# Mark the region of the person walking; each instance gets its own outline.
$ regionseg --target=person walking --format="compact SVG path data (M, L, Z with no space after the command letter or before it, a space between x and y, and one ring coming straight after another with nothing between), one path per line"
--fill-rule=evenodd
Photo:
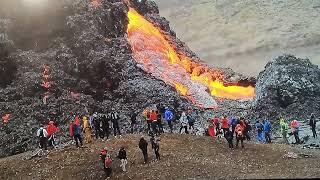
M289 142L287 138L288 130L288 124L285 119L281 118L280 119L280 128L283 139L286 144L289 144Z
M101 159L102 163L104 163L108 153L108 148L106 147L104 148L100 151L100 155L99 155Z
M245 127L244 132L244 136L247 141L250 141L251 139L250 134L250 130L251 132L252 128L250 124L247 120L244 120Z
M147 163L148 159L148 151L147 146L148 148L148 142L144 139L143 135L140 139L139 143L139 147L141 150L143 154L144 159L144 163Z
M119 158L121 162L120 167L121 167L123 172L126 172L127 158L127 156L126 151L124 147L121 147L118 154L118 158Z
M267 118L264 122L263 127L264 132L266 141L267 143L271 143L271 124Z
M215 132L216 130L216 135L221 134L220 125L220 121L218 117L219 116L214 116L214 118L212 120L212 125L213 123L216 129Z
M257 136L256 138L258 142L263 142L263 124L259 121L257 120L255 125Z
M183 128L185 129L185 134L189 134L187 126L188 126L188 121L187 116L185 112L182 112L180 119L181 127L179 133L180 131L180 135Z
M101 134L101 120L97 112L94 113L93 125L94 123L95 135L96 139L100 139L99 138Z
M232 132L234 135L235 129L235 128L239 122L239 121L236 117L232 117L229 124L231 125Z
M76 144L76 145L79 149L80 145L79 147L79 141L82 148L82 146L83 146L81 134L81 126L78 124L77 124L72 120L69 127L69 133L70 137L71 137L75 140Z
M85 135L85 142L87 143L91 143L92 141L91 133L92 133L88 118L85 116L83 118L83 127Z
M317 137L316 128L316 124L317 122L313 113L310 118L309 124L311 128L313 134L313 138L316 138Z
M188 124L189 126L189 130L191 130L191 127L193 132L195 131L194 124L195 123L194 119L192 115L192 111L189 111L187 115Z
M161 112L159 111L155 112L157 113L157 121L158 131L159 133L163 133L162 118Z
M230 149L233 149L234 148L233 143L233 138L234 136L232 132L233 131L227 130L226 134L225 132L225 137L228 143Z
M104 135L108 140L109 138L110 133L109 120L109 116L108 118L107 114L103 114L101 118L102 130L103 135L104 133L103 137Z
M150 119L153 133L158 134L157 125L157 114L155 110L152 110L152 111L150 115Z
M301 142L300 143L299 132L299 126L300 126L298 121L296 120L292 120L294 121L291 121L290 125L291 131L293 134L296 142L294 143L296 144L300 144Z
M45 129L42 127L40 127L37 132L37 134L36 134L39 140L40 146L41 149L43 150L47 150L47 140L48 134L46 130L47 129Z
M173 131L173 127L172 123L173 117L173 112L168 108L166 108L165 113L165 119L167 122L170 129L171 134Z
M159 151L160 147L159 141L160 143L160 138L156 137L153 135L151 135L150 141L155 154L157 160L160 160L160 155Z

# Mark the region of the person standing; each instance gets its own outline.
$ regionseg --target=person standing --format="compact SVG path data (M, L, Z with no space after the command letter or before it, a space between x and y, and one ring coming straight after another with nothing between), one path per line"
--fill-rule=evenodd
M313 113L310 118L309 124L311 128L313 134L313 138L316 138L317 137L316 128L316 124L317 122Z
M42 150L47 150L47 140L48 134L46 130L47 129L45 129L42 127L40 127L37 132L37 136L39 139L40 146Z
M121 161L120 167L121 167L123 172L126 172L127 158L127 156L126 151L124 147L121 147L118 154L118 157Z
M165 113L165 119L167 122L170 129L171 134L173 131L172 121L173 119L173 112L168 108L166 108Z
M235 128L237 125L239 121L236 117L232 117L229 124L231 125L232 132L234 135L235 129Z
M260 121L256 121L255 128L256 128L257 136L256 138L258 142L263 142L263 133L262 135L263 131L263 125Z
M185 134L189 134L187 127L188 125L188 120L187 116L185 112L182 112L180 119L181 127L179 133L180 131L180 135L183 128L185 129Z
M148 148L148 143L144 138L143 136L142 136L139 142L139 147L141 150L143 154L144 159L144 163L147 163L148 159L148 151L147 146Z
M94 123L95 135L96 139L99 139L101 132L101 120L96 111L94 114L93 125Z
M152 110L152 111L150 115L150 119L153 133L158 134L157 125L157 114L155 110Z
M121 134L119 126L119 120L120 118L117 112L112 112L111 115L111 119L113 124L114 136L117 136L117 134L121 136Z
M161 112L159 111L155 112L157 113L157 119L158 131L159 133L163 133L162 118Z
M294 143L296 144L300 144L301 142L300 143L299 132L299 122L296 120L292 120L294 121L291 121L290 125L291 131L293 134L296 142Z
M220 129L220 122L218 121L220 121L218 117L216 115L212 120L212 125L213 123L216 129L215 132L216 130L216 135L221 134Z
M107 178L107 179L111 177L112 172L111 163L112 165L112 160L110 154L107 154L104 162L104 168Z
M229 130L229 123L226 117L222 117L221 120L221 127L223 131L225 137L225 133Z
M270 134L271 130L271 125L268 119L267 118L264 122L263 127L264 132L266 141L267 143L271 143L271 132Z
M103 116L102 114L101 120L102 128L102 132L107 139L109 139L110 132L109 123L109 116L108 118L106 114L104 114Z
M236 146L237 148L240 140L241 143L241 147L244 148L244 146L243 142L244 138L243 134L245 126L244 128L244 124L239 122L236 126L235 129L237 143L236 141Z
M189 125L189 129L190 131L192 127L192 131L195 131L194 124L195 122L193 117L192 116L192 111L189 111L187 115L188 125Z
M134 131L136 128L137 122L136 121L137 113L133 112L132 111L131 118L131 133L134 133Z
M289 144L289 142L287 138L288 128L288 124L285 119L281 118L280 119L280 128L283 139L286 144Z
M88 118L85 116L83 118L83 127L85 135L85 139L86 143L91 143L92 141L91 133L91 129Z
M250 141L251 139L250 134L250 130L251 132L252 128L250 124L247 120L244 120L245 127L244 132L244 136L247 141Z
M76 145L79 149L80 145L79 147L79 141L82 148L82 146L83 146L81 134L81 126L77 124L72 120L70 124L69 131L70 138L71 137L75 140L76 144Z
M57 133L58 129L54 124L54 121L49 121L49 123L46 130L48 134L48 140L49 146L52 145L55 149L55 134Z

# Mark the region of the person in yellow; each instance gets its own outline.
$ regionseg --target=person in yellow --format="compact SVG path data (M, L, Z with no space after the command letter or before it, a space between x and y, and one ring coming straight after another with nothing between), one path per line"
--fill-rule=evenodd
M85 135L85 139L86 143L91 143L92 141L91 133L91 129L88 118L85 116L83 118L83 127Z
M287 137L288 128L288 124L284 118L280 118L280 127L281 133L283 137L284 142L287 144L289 144Z
M151 109L150 111L147 107L143 112L143 116L144 118L147 123L148 127L148 131L150 131L151 125L152 120L151 122L149 118L150 117Z

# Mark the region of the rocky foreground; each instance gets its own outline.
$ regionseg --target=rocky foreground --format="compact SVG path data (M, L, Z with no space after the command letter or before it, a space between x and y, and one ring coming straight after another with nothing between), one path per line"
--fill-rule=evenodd
M103 142L99 140L94 142L94 144L87 145L82 149L77 149L73 146L60 150L52 150L47 157L29 159L31 152L0 159L0 179L104 179L104 174L99 157L99 153L102 148L108 146L114 159L113 169L114 173L112 179L186 179L190 178L195 179L231 179L292 178L315 178L320 176L320 167L318 160L320 156L319 151L309 150L304 150L280 144L260 144L245 142L245 149L237 149L229 150L224 139L187 135L171 135L167 134L162 136L160 151L162 158L158 163L152 160L147 164L143 164L142 155L137 146L140 135L129 135L119 139L113 139L109 141ZM119 165L119 160L115 158L117 151L122 146L126 147L129 160L127 173L121 173ZM153 160L154 157L149 144L149 155Z

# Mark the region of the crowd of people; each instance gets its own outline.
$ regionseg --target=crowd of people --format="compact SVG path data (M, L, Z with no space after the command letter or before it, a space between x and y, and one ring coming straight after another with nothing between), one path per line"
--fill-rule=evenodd
M137 112L132 112L130 116L131 124L130 133L141 132L138 128L137 116L141 115L146 124L146 131L150 137L150 142L156 159L160 161L160 135L165 132L173 133L174 129L174 124L178 127L176 132L188 134L195 132L195 122L196 116L191 108L186 108L181 111L176 111L174 108L157 105L156 108L146 108L141 113ZM254 129L257 142L272 143L272 136L271 138L272 125L268 119L261 121L256 121L254 126L247 120L242 117L230 117L232 118L214 116L209 122L206 134L212 137L220 136L225 138L228 144L229 148L234 149L234 137L236 149L240 145L244 149L244 140L250 141ZM94 139L109 139L112 131L115 137L121 137L120 118L118 112L113 112L105 114L95 112L90 116L74 116L69 125L69 134L78 148L83 147L83 136L86 143L92 143ZM47 150L47 145L55 147L55 135L59 130L53 121L49 121L47 127L42 127L37 131L37 135L41 148ZM289 125L285 118L280 118L279 123L280 129L284 142L289 144L287 136L291 133L295 138L296 144L300 144L299 132L300 124L297 120L292 120ZM110 152L106 148L101 151L100 155L106 175L110 177L112 173L112 167L111 169L112 160ZM148 141L142 136L138 142L137 146L142 152L144 163L148 163ZM125 173L127 162L127 155L124 147L122 147L117 156L121 162L121 168ZM313 133L313 137L317 138L316 127L316 121L314 115L312 115L309 124ZM289 128L291 128L291 132L287 133Z

